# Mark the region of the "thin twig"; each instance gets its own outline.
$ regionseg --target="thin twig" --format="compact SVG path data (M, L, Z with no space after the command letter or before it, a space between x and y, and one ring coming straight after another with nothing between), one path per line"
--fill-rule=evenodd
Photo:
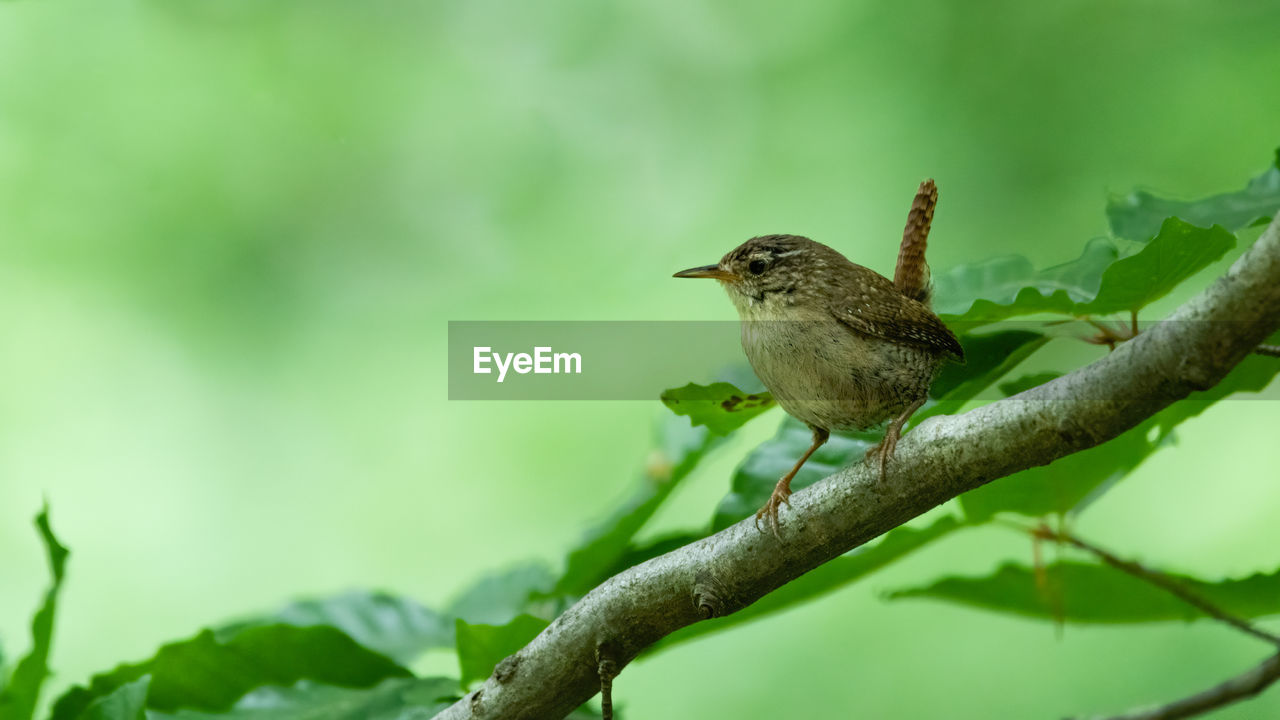
M603 720L613 720L613 710L611 693L612 687L612 677L601 674L601 708Z
M1246 672L1199 693L1167 704L1098 719L1103 720L1175 720L1191 717L1254 696L1280 678L1280 653ZM1108 551L1072 535L1063 529L1053 530L1045 523L1029 531L1036 540L1054 540L1089 552L1110 566L1161 588L1209 615L1243 632L1280 646L1280 637L1267 632L1222 609L1188 589L1174 578L1162 572L1147 568L1137 562L1121 559Z
M1056 531L1043 524L1033 530L1033 535L1038 538L1066 543L1095 555L1108 565L1163 589L1206 614L1243 632L1280 647L1280 637L1259 628L1246 620L1224 610L1191 590L1174 578L1162 572L1148 568L1136 562L1120 558L1106 550L1094 545L1064 531Z
M1177 720L1191 717L1252 697L1280 679L1280 654L1271 657L1248 671L1201 692L1161 706L1139 710L1112 716L1100 716L1095 720Z
M602 720L613 720L612 689L612 682L619 672L618 664L613 656L613 652L608 643L602 643L597 646L597 671L600 681L600 688Z
M1269 345L1263 344L1256 347L1253 353L1274 357L1280 357L1280 345Z

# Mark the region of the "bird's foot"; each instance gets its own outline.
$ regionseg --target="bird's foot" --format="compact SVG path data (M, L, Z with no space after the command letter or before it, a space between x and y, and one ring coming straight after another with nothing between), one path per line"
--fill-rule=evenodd
M780 484L774 490L766 504L756 513L755 519L756 529L764 533L764 529L761 525L762 519L777 539L781 539L779 531L780 523L778 515L781 505L785 504L789 506L789 498L791 491L789 487Z
M882 483L886 480L887 463L890 457L894 454L898 438L897 433L888 433L881 442L871 448L866 452L865 459L868 461L874 459L878 460L879 470L878 481Z
M907 407L902 414L889 423L882 441L868 450L866 454L866 461L878 455L879 463L879 481L882 485L886 479L887 462L894 454L903 427L912 414L923 405L925 398L920 398Z

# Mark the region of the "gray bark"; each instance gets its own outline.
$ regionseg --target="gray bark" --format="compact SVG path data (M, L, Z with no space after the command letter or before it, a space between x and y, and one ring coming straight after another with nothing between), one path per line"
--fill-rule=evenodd
M883 483L877 483L877 469L860 462L794 494L782 515L781 540L757 530L750 518L709 537L620 573L587 594L517 654L504 661L482 687L441 713L438 718L560 719L600 690L598 667L602 657L621 669L641 651L672 632L703 619L733 613L802 574L967 491L991 481L1108 441L1174 402L1213 386L1280 325L1280 218L1222 277L1163 321L1096 362L1046 384L958 416L931 417L902 439Z

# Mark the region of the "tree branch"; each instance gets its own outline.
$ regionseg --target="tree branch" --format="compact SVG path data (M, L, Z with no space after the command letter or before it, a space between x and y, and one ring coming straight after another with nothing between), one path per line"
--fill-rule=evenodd
M1280 678L1280 655L1275 655L1249 671L1195 695L1161 706L1131 712L1097 720L1172 720L1191 717L1236 701L1246 699L1258 693ZM1066 532L1055 531L1044 523L1030 531L1034 537L1066 543L1091 553L1112 567L1157 586L1214 618L1250 635L1274 645L1280 645L1280 638L1257 627L1245 620L1216 606L1164 573L1150 569L1136 562L1123 559L1103 549Z
M1108 717L1099 717L1098 720L1175 720L1191 717L1256 695L1280 678L1280 655L1274 655L1259 665L1240 675L1199 693L1165 705Z
M791 510L784 514L780 541L755 529L750 518L711 536L627 570L600 585L566 611L515 656L501 679L490 677L483 687L439 714L439 719L494 718L527 720L563 717L600 690L596 649L606 642L614 650L617 670L662 637L697 621L737 611L800 575L969 490L999 478L1108 441L1176 401L1213 386L1280 325L1280 222L1278 218L1228 272L1162 322L1090 365L1038 387L960 415L932 417L902 439L884 482L864 462L842 470L791 497Z

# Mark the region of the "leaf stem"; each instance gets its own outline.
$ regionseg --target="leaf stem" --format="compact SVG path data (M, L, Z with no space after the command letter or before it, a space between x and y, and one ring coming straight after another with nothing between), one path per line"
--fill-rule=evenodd
M1143 580L1166 591L1210 616L1241 631L1280 648L1280 637L1259 628L1246 620L1224 610L1199 595L1165 573L1144 566L1134 561L1123 559L1104 549L1083 540L1064 530L1054 530L1045 523L1031 530L1033 537L1065 543L1093 554L1109 566Z

